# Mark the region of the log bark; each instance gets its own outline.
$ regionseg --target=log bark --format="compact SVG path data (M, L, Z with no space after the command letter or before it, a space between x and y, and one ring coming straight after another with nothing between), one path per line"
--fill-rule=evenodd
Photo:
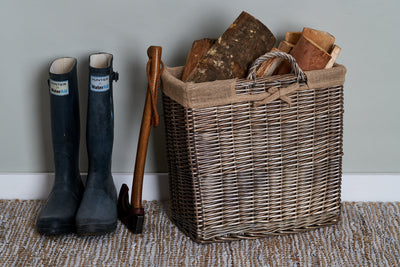
M329 54L323 49L318 45L303 35L299 40L290 53L296 60L299 66L303 71L307 71L320 69L324 69L327 64L331 58L330 54Z
M187 81L188 77L192 72L193 70L200 61L207 53L211 47L216 41L216 39L211 39L205 38L207 39L196 40L193 42L192 47L188 55L184 69L182 75L181 80L185 82Z
M186 81L200 82L229 79L232 78L244 78L247 73L249 65L257 58L262 55L271 50L275 44L276 39L269 29L258 20L246 12L242 12L239 16L222 35L195 67L188 77Z

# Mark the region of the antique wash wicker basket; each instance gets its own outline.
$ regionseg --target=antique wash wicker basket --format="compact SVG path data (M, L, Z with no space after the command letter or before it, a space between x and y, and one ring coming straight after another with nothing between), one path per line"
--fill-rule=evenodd
M343 86L346 70L344 66L337 64L331 69L302 72L290 54L279 53L268 53L256 61L252 71L264 60L273 57L283 57L291 63L294 74L290 74L253 79L251 74L247 79L237 79L199 83L184 83L180 79L183 67L166 68L162 76L163 103L165 119L170 187L170 215L175 224L195 241L203 243L257 238L275 234L294 233L335 223L339 220L341 207L342 136L343 132Z

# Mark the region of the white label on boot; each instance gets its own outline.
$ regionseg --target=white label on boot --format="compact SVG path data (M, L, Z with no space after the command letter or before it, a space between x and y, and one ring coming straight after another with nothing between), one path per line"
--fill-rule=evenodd
M100 92L108 91L110 87L109 82L109 76L91 76L91 78L90 87L91 91Z
M50 87L50 90L51 94L59 96L64 96L69 94L69 87L68 80L64 81L55 81L50 79L49 83Z

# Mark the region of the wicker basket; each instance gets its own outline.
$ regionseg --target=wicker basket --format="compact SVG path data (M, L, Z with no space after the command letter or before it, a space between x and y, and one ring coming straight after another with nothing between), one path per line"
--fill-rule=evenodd
M256 65L272 57L283 57L290 61L294 74L252 79L237 79L199 83L183 83L180 79L183 67L167 68L162 75L163 102L165 119L170 187L170 217L178 227L195 241L203 243L257 238L276 234L293 233L328 225L338 222L341 208L342 137L343 129L343 86L346 70L344 66L336 64L332 69L303 72L290 55L279 53L268 53L256 61Z

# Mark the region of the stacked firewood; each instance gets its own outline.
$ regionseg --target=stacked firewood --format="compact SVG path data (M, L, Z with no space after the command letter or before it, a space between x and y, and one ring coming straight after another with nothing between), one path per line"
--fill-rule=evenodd
M276 38L268 28L258 20L246 12L242 12L239 16L218 39L207 39L195 40L189 53L181 79L185 82L202 82L235 78L246 78L249 67L253 61L265 53L273 51L281 51L291 54L296 60L302 70L304 71L328 68L332 67L341 49L335 43L335 38L329 33L309 28L304 28L302 32L287 32L284 40L280 43L278 47L274 47L276 43ZM290 73L290 65L285 61L279 58L274 58L264 62L257 71L256 76L260 77Z
M281 42L276 50L277 51L285 52L291 54L296 60L300 68L304 71L332 68L333 65L341 50L339 46L335 45L335 37L326 32L309 28L304 28L302 32L287 32L285 35L285 39ZM267 68L268 72L261 72L261 66L257 73L257 77L264 76L270 76L266 74L286 74L290 72L290 66L287 62L284 62L274 65L278 67ZM263 65L267 65L266 61ZM275 61L279 59L272 59Z

